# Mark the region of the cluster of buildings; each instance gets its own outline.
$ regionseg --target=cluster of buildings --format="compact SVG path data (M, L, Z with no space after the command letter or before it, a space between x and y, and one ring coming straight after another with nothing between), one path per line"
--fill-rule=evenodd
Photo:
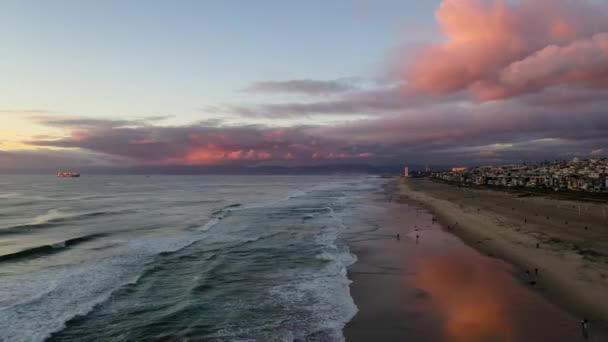
M594 192L608 192L608 159L600 159L580 160L576 158L571 161L565 161L545 162L533 165L523 164L500 166L486 166L470 168L455 168L450 171L432 173L431 177L450 182L474 185L487 185L507 187L522 187L548 189L557 191L564 190Z

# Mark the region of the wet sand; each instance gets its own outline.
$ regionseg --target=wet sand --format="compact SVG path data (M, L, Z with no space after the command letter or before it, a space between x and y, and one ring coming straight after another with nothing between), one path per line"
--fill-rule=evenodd
M360 311L344 330L347 341L577 341L583 341L579 318L551 302L517 276L519 271L508 263L481 253L465 244L438 222L433 221L434 215L418 206L392 201L379 193L372 207L357 214L369 221L366 227L354 227L348 238L353 252L359 260L349 268L349 276L353 281L350 291ZM604 341L607 336L602 332L591 331L590 341ZM400 240L396 240L396 234L400 234Z
M417 202L435 212L438 219L466 242L485 253L497 256L518 266L522 271L538 269L542 277L536 286L554 300L580 316L605 324L608 320L608 221L605 213L608 209L606 204L559 200L542 196L521 197L521 195L501 191L476 189L452 186L423 179L400 179L398 195L401 200Z

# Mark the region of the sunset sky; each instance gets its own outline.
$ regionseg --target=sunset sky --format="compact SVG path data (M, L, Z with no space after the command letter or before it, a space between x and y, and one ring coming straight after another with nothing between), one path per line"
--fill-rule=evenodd
M193 166L301 166L343 164L388 165L392 164L473 165L608 156L608 3L594 0L451 0L221 1L52 1L7 0L0 5L0 171L61 169Z

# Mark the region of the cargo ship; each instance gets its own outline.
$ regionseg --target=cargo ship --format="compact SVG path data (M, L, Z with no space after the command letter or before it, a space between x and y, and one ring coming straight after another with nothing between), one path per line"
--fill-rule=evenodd
M58 174L57 172L57 177L62 178L76 178L80 177L80 175L79 173L67 172L59 172Z

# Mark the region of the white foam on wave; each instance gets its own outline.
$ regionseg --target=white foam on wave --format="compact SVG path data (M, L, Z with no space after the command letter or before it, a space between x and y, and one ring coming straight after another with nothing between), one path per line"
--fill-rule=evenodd
M344 186L349 182L343 181L331 181L315 185L306 190L300 189L295 190L282 197L246 204L235 210L242 210L253 209L271 206L279 204L287 201L291 199L302 197L314 192L324 191L336 189Z
M159 253L178 251L206 237L197 231L159 238L145 238L127 241L118 245L122 253L100 260L92 260L86 263L49 268L26 274L3 278L0 284L0 341L43 341L51 334L64 328L66 322L79 315L85 315L93 309L95 305L105 302L117 288L137 280L146 262ZM199 231L207 231L219 223L219 219L211 218Z
M349 252L345 251L334 253L330 253L325 251L320 253L315 256L316 259L324 261L337 261L346 267L347 267L353 264L357 261L357 256Z
M49 209L46 213L35 217L30 224L38 225L47 223L53 220L70 217L71 215L65 212L64 212L60 209Z
M232 211L255 209L261 208L268 207L282 203L294 198L305 196L308 192L301 190L296 190L291 192L284 196L271 199L264 200L246 204L238 208L233 209Z
M136 280L122 264L129 263L128 258L121 257L104 260L92 265L81 265L74 267L60 267L35 272L31 274L3 279L2 290L11 293L12 297L19 297L10 305L0 308L0 341L44 341L52 333L63 329L67 321L79 315L86 315L94 306L107 300L116 287Z
M198 230L202 231L207 231L215 226L220 222L220 218L219 218L216 217L211 219L206 223Z
M66 322L79 315L85 315L97 305L107 300L116 289L123 285L137 280L147 261L159 253L177 251L208 236L200 232L208 232L220 222L230 212L269 206L311 193L299 190L278 199L263 201L226 209L220 215L210 218L200 229L160 238L142 238L119 243L116 247L121 253L100 260L93 258L89 261L78 264L58 266L20 275L3 277L0 286L0 341L43 341L51 334L64 328ZM346 267L353 259L352 254L339 250L335 245L335 241L342 227L334 229L321 239L328 247L328 254L323 257L328 262L319 276L313 276L307 280L275 289L280 292L315 296L318 300L313 318L318 329L329 329L340 337L342 327L353 317L357 310L349 291L350 282L346 276ZM67 214L56 209L36 218L42 222L63 217ZM319 186L316 190L322 189L335 188L336 184ZM329 206L331 217L338 217Z
M348 184L348 181L330 181L315 185L314 185L307 189L298 189L294 190L283 196L265 200L248 203L236 208L230 208L229 211L236 211L261 208L273 206L290 200L291 199L302 197L314 192L331 190L343 187Z
M335 261L336 259L335 255L327 252L323 252L321 253L316 255L315 258L319 260L328 261Z
M322 341L345 341L342 331L347 322L351 320L358 310L350 293L349 287L351 282L346 276L346 266L340 262L340 257L326 255L322 258L329 262L322 270L292 282L274 287L271 291L271 295L274 300L278 300L285 306L292 307L294 312L301 311L303 307L309 312L290 323L291 327L282 327L285 329L289 329L296 339L308 340L313 336L322 336Z
M86 315L98 304L105 302L117 288L137 280L146 262L159 253L178 251L208 236L200 232L207 232L220 223L230 212L266 206L281 202L285 198L279 198L238 207L232 205L225 208L217 215L213 216L196 231L184 232L178 235L159 238L142 238L119 243L116 247L122 250L120 254L100 260L94 260L86 263L56 267L25 274L3 278L0 284L0 341L43 341L53 333L62 330L68 321L79 315ZM52 209L34 219L35 223L39 224L71 216L60 209ZM298 191L288 196L301 196Z
M146 262L156 255L165 252L176 252L204 238L200 233L192 232L161 238L147 238L127 241L120 245L123 252L114 256L84 264L61 266L12 277L5 277L0 285L0 341L43 341L51 334L64 328L66 322L79 315L86 315L98 304L105 302L117 288L136 281ZM210 220L200 230L207 231L220 222L215 218Z
M23 194L21 193L13 192L10 192L6 193L0 193L0 199L8 199L22 196ZM1 186L3 184L1 183L0 183Z
M294 327L295 339L309 339L323 341L344 341L343 328L357 313L358 309L350 293L351 280L347 276L347 267L358 261L356 256L350 252L346 245L338 245L339 236L346 228L343 217L350 215L348 204L353 198L347 191L342 193L331 206L325 207L327 218L329 222L329 229L324 229L315 236L317 243L325 246L323 251L317 254L315 258L326 263L320 271L304 276L290 283L277 286L271 290L272 294L287 305L294 305L294 312L310 304L310 311L305 321ZM317 187L320 191L341 189L350 185L336 183ZM341 210L334 210L340 206Z
M288 205L290 211L303 212L302 217L310 218L313 225L322 229L313 236L321 250L314 258L322 262L317 264L319 268L298 270L295 280L293 270L285 270L284 283L273 286L266 297L269 302L264 304L270 307L278 306L287 312L283 319L272 322L266 322L263 328L253 326L233 325L218 333L217 337L230 339L236 336L256 336L261 340L284 341L304 340L311 341L344 341L343 328L354 316L358 310L350 293L350 281L347 276L347 267L356 261L356 256L350 253L347 246L338 246L339 234L346 229L342 215L350 215L343 211L351 197L344 192L331 193L330 196L339 196L329 206L298 206ZM293 193L279 200L261 202L239 208L240 211L279 204L277 209L281 209L286 200L300 197L318 192L345 189L347 193L350 185L346 182L334 182L316 186L310 190ZM310 210L316 210L314 214L304 214ZM266 337L267 331L272 331L272 335Z

